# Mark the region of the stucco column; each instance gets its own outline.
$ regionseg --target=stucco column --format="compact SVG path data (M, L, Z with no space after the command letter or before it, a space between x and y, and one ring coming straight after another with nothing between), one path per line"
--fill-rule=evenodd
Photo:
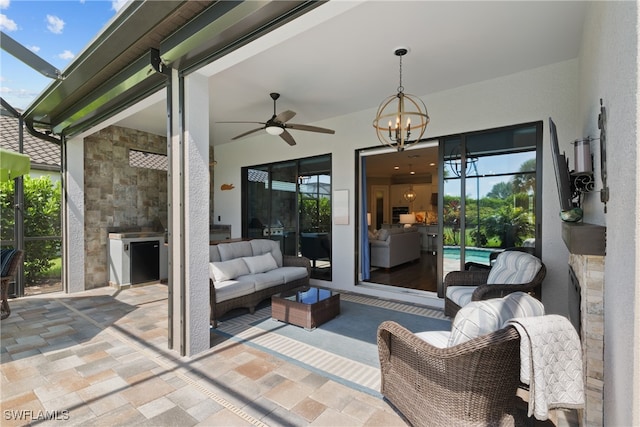
M84 190L84 138L77 137L65 142L64 176L65 190L63 194L64 199L63 208L63 247L65 263L64 276L64 290L69 293L85 291L85 270L84 217L85 213Z
M170 266L169 277L171 313L172 347L183 355L191 356L209 348L209 284L208 273L209 251L209 183L208 80L204 76L194 73L182 79L174 69L172 73L171 119L169 187L169 224Z

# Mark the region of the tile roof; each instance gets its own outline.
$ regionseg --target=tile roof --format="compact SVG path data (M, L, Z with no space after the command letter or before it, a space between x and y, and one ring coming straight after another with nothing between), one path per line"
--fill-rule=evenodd
M60 147L53 143L34 137L25 129L23 133L23 152L31 158L31 165L32 169L38 169L38 165L57 166L61 166L60 153ZM5 116L0 116L0 147L13 151L19 152L19 122L16 118Z

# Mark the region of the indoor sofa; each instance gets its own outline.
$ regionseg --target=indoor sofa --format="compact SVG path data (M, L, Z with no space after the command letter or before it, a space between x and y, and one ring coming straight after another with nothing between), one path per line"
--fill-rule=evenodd
M275 294L301 286L308 286L310 274L310 263L309 258L283 255L278 242L268 239L256 239L252 240L223 243L210 246L210 262L209 266L210 280L210 304L211 310L210 319L212 327L217 327L217 321L223 314L235 308L248 308L252 314L257 304Z
M370 238L370 266L375 267L390 268L404 263L419 259L421 255L421 235L414 226L409 228L402 228L380 229L375 236L377 238Z

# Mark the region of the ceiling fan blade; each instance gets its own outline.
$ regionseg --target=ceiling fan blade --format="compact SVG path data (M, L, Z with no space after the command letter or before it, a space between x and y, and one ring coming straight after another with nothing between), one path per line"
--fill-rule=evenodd
M266 123L265 122L249 121L217 121L214 123L234 123L253 124L257 124L266 125Z
M290 110L285 110L287 111L282 112L276 116L275 116L274 120L279 122L284 123L293 118L296 114L295 112Z
M246 132L236 136L237 137L233 137L232 140L236 140L243 137L261 130L265 128L264 127L260 127Z
M280 135L281 138L291 146L296 145L296 143L291 134L285 129Z
M286 124L285 127L289 129L299 130L304 131L309 131L314 132L331 134L335 134L335 131L331 129L323 128L314 126L298 124Z

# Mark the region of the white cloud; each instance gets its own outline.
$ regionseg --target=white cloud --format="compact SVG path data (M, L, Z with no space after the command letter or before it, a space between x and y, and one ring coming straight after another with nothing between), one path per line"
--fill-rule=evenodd
M75 56L71 51L67 50L65 50L65 51L59 54L58 55L58 56L60 59L69 60L73 59Z
M117 12L130 0L112 0L112 9Z
M47 24L48 22L47 29L50 31L55 34L61 34L64 28L65 24L65 22L60 18L56 16L52 15L47 15Z
M6 9L8 8L10 4L10 0L0 0L0 9Z
M15 89L8 87L4 86L0 88L0 93L7 96L12 96L18 98L31 98L37 95L39 93L33 90L25 89Z
M14 21L3 14L0 14L0 29L8 31L13 31L17 30L17 25Z
M40 51L40 47L35 45L31 46L27 46L30 51L31 49L31 51L36 53Z

